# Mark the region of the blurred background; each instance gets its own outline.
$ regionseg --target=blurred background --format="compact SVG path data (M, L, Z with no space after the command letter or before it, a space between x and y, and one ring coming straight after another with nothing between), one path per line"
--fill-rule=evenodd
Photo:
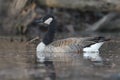
M120 49L120 1L118 0L0 0L0 79L5 80L120 80L120 53L119 55ZM76 37L97 36L103 36L108 37L112 39L110 42L105 43L101 49L102 54L101 55L105 60L105 64L102 66L97 67L81 58L79 59L81 60L71 62L66 64L66 62L60 63L55 65L53 65L57 67L51 73L51 68L47 68L42 64L36 64L35 59L35 49L38 42L42 39L44 35L47 31L47 28L42 25L38 24L34 24L32 23L34 20L44 16L48 14L52 14L56 18L57 22L57 31L56 33L55 40L71 37ZM56 73L56 76L51 74Z
M41 34L46 31L44 28L39 25L33 25L31 24L34 19L38 18L47 14L51 14L55 16L58 24L57 25L57 32L64 33L62 32L70 33L70 35L78 34L76 33L78 32L82 32L86 33L86 31L92 32L108 32L112 33L115 32L119 32L120 28L119 23L120 22L119 17L120 19L119 12L119 0L114 0L116 1L110 0L104 0L100 1L90 0L85 1L83 0L74 0L76 1L70 0L69 1L63 0L22 0L18 1L20 0L14 1L15 0L9 1L10 0L3 1L5 0L0 0L0 23L0 34L3 35L27 35L28 38L33 38L34 37ZM28 36L29 34L29 37Z

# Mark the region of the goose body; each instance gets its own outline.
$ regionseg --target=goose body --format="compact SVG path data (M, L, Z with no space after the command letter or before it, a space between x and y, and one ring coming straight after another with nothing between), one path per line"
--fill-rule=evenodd
M99 55L99 49L107 39L106 39L103 37L93 37L77 38L69 38L53 41L56 27L56 26L55 22L56 24L54 17L49 15L49 16L44 17L42 20L38 20L35 22L39 22L41 21L46 24L48 25L48 31L43 39L43 41L39 43L36 49L37 54L37 58L39 62L44 62L45 60L51 58L49 57L58 56L63 56L63 53L68 54L72 53L76 54L83 53L83 57L87 59L90 59L94 61L100 61L102 60L100 56Z

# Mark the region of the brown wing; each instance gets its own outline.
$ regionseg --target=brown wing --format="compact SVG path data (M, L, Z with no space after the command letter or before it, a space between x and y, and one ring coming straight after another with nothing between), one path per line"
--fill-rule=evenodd
M94 37L88 37L86 38L70 38L58 40L51 43L50 46L59 47L67 46L76 45L80 45L84 47L85 46L95 43L94 40L93 42Z
M78 40L78 38L66 38L68 39L63 39L55 41L50 44L51 45L55 47L56 47L69 46L70 45L79 43L77 42L81 40Z

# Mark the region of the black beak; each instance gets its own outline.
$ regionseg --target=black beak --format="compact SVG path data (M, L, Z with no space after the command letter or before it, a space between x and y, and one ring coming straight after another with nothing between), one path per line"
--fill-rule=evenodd
M34 22L37 23L43 23L43 18L38 18L40 19L35 19Z

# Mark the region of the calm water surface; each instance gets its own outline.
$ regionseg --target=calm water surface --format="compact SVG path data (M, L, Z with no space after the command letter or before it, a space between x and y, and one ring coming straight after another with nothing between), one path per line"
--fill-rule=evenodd
M1 37L0 40L0 80L54 80L53 76L54 77L55 75L52 73L56 73L56 79L57 80L120 80L120 35L109 34L109 36L113 38L114 39L109 42L106 42L100 50L102 56L104 60L103 65L96 65L88 60L84 60L82 57L82 54L81 54L76 57L74 57L70 56L71 60L69 61L54 61L54 69L53 69L49 66L47 67L43 64L36 63L35 54L35 49L36 45L34 44L28 44L24 41L22 42L21 43L19 39L17 40L15 39L12 43L9 38ZM104 35L108 36L107 34ZM53 79L50 79L51 78Z

